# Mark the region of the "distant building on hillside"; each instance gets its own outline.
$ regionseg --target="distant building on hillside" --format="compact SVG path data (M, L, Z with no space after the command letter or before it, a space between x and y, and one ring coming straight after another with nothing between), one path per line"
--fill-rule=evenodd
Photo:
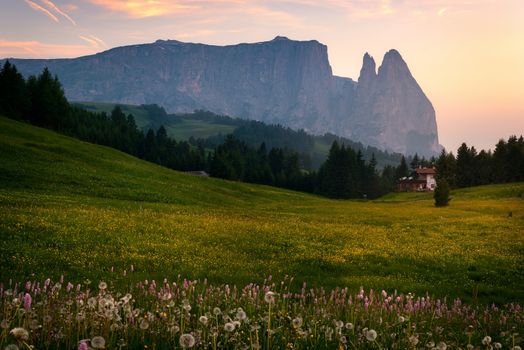
M205 171L202 170L198 171L186 171L185 173L189 175L205 177L209 177L210 175Z
M398 191L403 192L430 191L434 191L436 186L436 170L434 167L430 168L420 167L415 170L414 176L406 177L399 179L398 186Z

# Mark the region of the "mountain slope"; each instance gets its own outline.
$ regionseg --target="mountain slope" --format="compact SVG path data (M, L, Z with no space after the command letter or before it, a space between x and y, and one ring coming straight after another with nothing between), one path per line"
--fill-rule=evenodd
M430 194L398 194L381 201L336 201L274 188L191 176L159 167L108 148L89 144L42 129L0 117L0 276L7 281L11 276L18 280L65 276L66 280L85 284L86 279L119 281L125 269L128 274L124 283L146 279L160 281L165 277L209 278L211 282L240 284L262 280L272 273L277 279L286 274L295 277L297 289L306 281L311 285L360 287L415 292L420 295L426 292L489 302L519 301L524 298L523 252L524 248L524 207L522 203L523 183L491 186L454 193L451 207L435 209Z
M378 74L366 67L368 60L365 56L363 71L368 72L356 83L352 79L333 76L328 60L327 47L317 41L296 41L283 37L277 37L270 41L251 44L219 46L158 40L154 43L115 48L95 55L71 59L33 60L12 60L25 75L37 74L46 66L59 77L70 100L126 103L133 104L159 104L171 112L190 112L196 109L208 110L216 113L280 124L319 134L330 132L369 145L404 153L434 154L439 151L438 136L433 107L411 75L405 63L396 51L387 52ZM365 79L368 75L374 82L367 84Z
M332 135L312 135L281 126L218 115L203 111L196 111L192 113L172 114L158 113L159 109L144 105L138 106L119 104L124 113L133 115L139 128L146 132L151 128L155 130L162 125L166 128L168 135L178 140L205 139L208 147L213 148L224 141L225 135L232 134L237 138L256 148L265 143L267 148L286 148L300 153L303 157L303 165L308 169L318 169L326 159L330 148L334 140L351 148L362 151L363 159L369 162L374 155L379 170L387 165L396 166L400 163L401 154L388 153L376 148ZM110 103L88 102L78 102L75 106L94 112L110 114L116 104Z

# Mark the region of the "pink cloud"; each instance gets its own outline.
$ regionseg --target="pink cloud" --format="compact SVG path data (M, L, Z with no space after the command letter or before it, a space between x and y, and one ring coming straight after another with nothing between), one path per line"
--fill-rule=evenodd
M41 0L49 9L62 16L68 20L74 25L76 26L76 22L66 13L63 11L56 5L51 1L49 0Z
M45 14L54 21L58 23L59 23L59 19L53 14L50 11L36 3L30 0L25 0L26 3L32 8L37 11L43 12Z
M79 38L85 41L95 48L106 48L108 47L106 43L101 39L95 36L90 34L91 35L79 35Z
M296 17L289 12L277 10L270 7L271 2L266 2L259 0L182 0L175 1L171 0L146 0L142 1L134 0L130 1L124 0L86 0L93 4L104 8L110 11L123 13L132 18L138 18L155 17L182 14L189 14L197 16L216 16L220 14L226 14L229 16L237 14L245 14L258 17L263 17L274 20L282 21L293 24L296 22Z
M188 1L183 2L179 1L161 0L144 0L146 1L138 0L87 0L92 4L103 7L111 11L124 13L133 18L142 18L169 15L186 12L186 11L197 8Z
M0 39L0 57L40 58L76 57L95 53L101 49L90 45L69 45L44 43L37 41L13 41Z

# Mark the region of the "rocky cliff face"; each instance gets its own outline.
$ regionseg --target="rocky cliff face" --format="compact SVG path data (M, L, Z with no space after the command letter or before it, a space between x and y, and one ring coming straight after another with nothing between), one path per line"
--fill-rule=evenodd
M396 50L390 50L385 55L377 74L374 60L366 53L363 60L363 64L357 86L356 97L353 104L350 108L349 118L343 128L344 132L349 138L384 148L410 154L418 153L428 155L439 150L438 138L435 112L432 105L410 72L405 62Z
M37 74L46 66L62 81L67 97L72 100L113 102L134 104L155 103L163 106L170 112L183 112L202 109L233 116L286 125L296 129L301 128L314 133L330 132L372 145L400 152L430 154L439 151L434 109L410 73L405 63L397 52L393 50L387 53L377 74L374 60L366 53L358 83L348 78L334 77L328 60L327 47L316 41L293 41L283 37L276 37L273 41L219 47L208 45L159 40L155 43L115 48L95 55L71 59L39 60L12 60L24 75Z

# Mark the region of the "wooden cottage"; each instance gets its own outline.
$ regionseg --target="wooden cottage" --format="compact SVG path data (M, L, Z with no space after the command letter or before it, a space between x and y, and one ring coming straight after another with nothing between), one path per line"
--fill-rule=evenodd
M400 178L398 184L398 191L403 192L430 191L434 191L436 186L436 169L433 167L429 168L423 167L419 167L414 172L413 176Z

